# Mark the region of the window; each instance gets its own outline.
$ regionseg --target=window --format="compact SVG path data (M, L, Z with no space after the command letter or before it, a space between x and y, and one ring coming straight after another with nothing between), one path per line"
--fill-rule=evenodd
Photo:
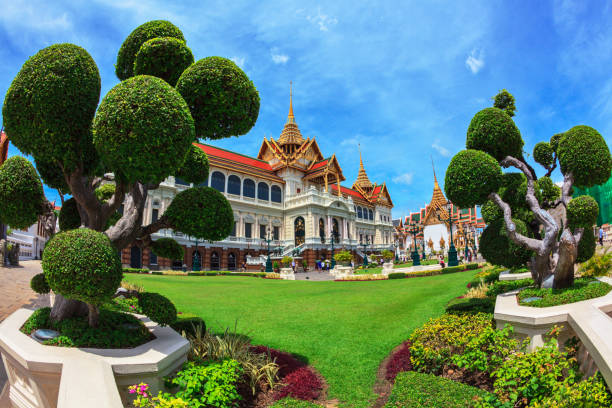
M374 219L373 217L373 213L371 209L367 211L369 212L368 213L369 217L368 215L369 220L373 220Z
M272 186L271 189L271 200L272 202L281 203L282 201L282 197L281 188L278 186Z
M158 220L158 216L159 210L157 209L153 209L152 212L152 222L156 222Z
M175 177L175 184L178 185L183 185L188 186L191 184L178 177Z
M260 225L260 232L259 234L261 239L266 239L266 225Z
M274 226L273 229L273 239L275 240L279 240L280 233L280 228L278 226Z
M236 255L233 253L229 253L228 256L228 270L232 271L235 270L236 270Z
M210 260L210 269L213 270L219 270L220 267L219 262L219 256L217 252L212 252Z
M362 208L361 207L357 207L357 218L363 218L362 212Z
M212 173L211 180L211 187L215 189L220 192L225 192L225 175L220 172L216 171Z
M236 221L234 221L232 231L230 234L231 237L235 237L236 235L236 225L237 225Z
M157 265L158 260L157 259L157 255L152 251L150 251L149 264L152 265Z
M324 243L325 241L325 231L324 222L323 218L320 218L319 221L319 235L321 239L321 242Z
M230 175L228 178L228 187L227 191L229 194L240 195L241 186L241 182L239 177L234 175Z
M243 195L244 197L255 198L255 184L253 180L249 179L245 179L243 182Z
M257 198L261 200L268 201L269 199L269 188L267 184L262 182L261 181L258 185L258 194L257 192L258 197Z
M252 236L252 223L245 223L245 237L247 238L251 238Z

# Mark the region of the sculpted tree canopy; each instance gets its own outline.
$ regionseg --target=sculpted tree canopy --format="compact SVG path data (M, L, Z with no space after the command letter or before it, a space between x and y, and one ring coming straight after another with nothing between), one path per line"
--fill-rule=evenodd
M510 267L528 264L535 282L542 287L566 288L574 283L574 263L584 261L593 255L595 248L593 229L599 210L596 200L586 195L572 200L572 185L588 187L608 181L612 168L612 158L605 140L594 128L580 125L552 136L549 141L536 144L533 154L535 161L545 169L545 175L537 179L535 171L523 158L523 140L509 114L496 107L484 109L475 115L468 128L466 142L467 150L458 153L451 161L446 174L445 189L448 199L460 206L482 205L482 214L488 225L481 236L481 252L489 262ZM558 165L564 179L561 189L553 183L550 176ZM501 176L501 168L516 168L520 173L507 173ZM514 111L513 97L510 105Z
M43 49L27 60L11 84L5 98L2 112L6 134L11 142L23 153L33 156L41 177L52 187L73 197L64 203L60 216L66 248L76 248L75 243L87 239L69 231L85 229L104 236L114 250L99 249L100 253L117 258L117 252L135 242L142 247L153 245L151 235L163 228L171 228L200 239L219 240L230 235L233 224L233 214L229 204L222 194L208 188L195 187L178 194L168 211L151 224L143 226L143 213L149 191L156 189L165 178L176 175L197 185L208 178L208 160L205 154L193 144L200 139L217 139L246 134L258 118L260 100L256 88L243 71L230 60L219 57L207 57L196 62L181 31L169 21L155 20L137 27L120 46L115 71L120 81L100 100L101 79L96 63L86 50L74 44L57 44ZM30 226L42 214L53 212L53 208L44 196L40 179L33 166L24 158L11 158L0 169L0 221L15 227ZM91 322L95 322L99 299L92 297L85 286L66 287L69 282L54 275L48 282L58 293L51 315L56 321L89 310ZM176 245L167 242L158 245L158 250L172 256L180 255ZM110 291L116 289L114 276L100 286ZM87 240L100 240L89 234Z

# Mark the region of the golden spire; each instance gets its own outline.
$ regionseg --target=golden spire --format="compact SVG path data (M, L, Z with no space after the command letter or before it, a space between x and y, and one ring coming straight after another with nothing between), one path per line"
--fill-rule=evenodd
M439 189L438 183L435 171L435 167L434 165L433 158L430 154L430 157L432 162L432 166L434 178L434 189L438 188Z
M290 101L289 112L286 123L280 136L278 142L279 145L303 145L304 140L295 121L292 105L292 82L290 82Z
M357 180L355 184L362 188L372 188L372 184L369 179L366 173L363 163L362 156L360 148L360 145L358 145L359 149L360 159L360 168L358 173Z

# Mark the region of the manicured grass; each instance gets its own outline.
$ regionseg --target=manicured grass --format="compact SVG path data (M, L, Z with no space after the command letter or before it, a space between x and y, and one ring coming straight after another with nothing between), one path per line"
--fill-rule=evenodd
M354 274L380 274L382 271L382 267L370 267L366 269L354 269Z
M193 313L203 318L210 329L217 331L236 325L238 331L251 337L253 344L261 344L303 356L320 371L329 384L329 397L339 399L347 407L369 407L376 397L373 390L378 366L394 347L406 340L412 331L432 317L442 314L448 300L464 293L466 284L477 271L468 271L459 273L419 278L364 282L320 282L269 280L243 277L185 277L126 274L125 280L144 286L145 290L161 293L170 298L181 312Z
M518 297L520 305L535 307L546 307L559 305L577 302L603 296L612 291L612 286L604 282L600 282L591 278L580 278L575 280L573 287L562 289L543 289L531 288L525 289L519 293ZM525 304L523 300L531 297L541 297L542 299L533 301Z
M485 397L488 393L480 389L447 379L428 374L409 371L398 374L391 394L385 408L460 408L469 407L477 397Z

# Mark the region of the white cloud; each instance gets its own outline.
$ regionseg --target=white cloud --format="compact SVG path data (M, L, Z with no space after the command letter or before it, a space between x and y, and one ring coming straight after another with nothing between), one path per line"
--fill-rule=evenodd
M351 137L353 138L347 138L341 141L340 144L342 146L351 146L357 147L359 144L360 143L359 138L355 137Z
M327 15L322 13L320 7L318 7L316 15L308 15L307 20L313 23L318 25L321 31L328 31L330 26L332 26L338 23L338 21L335 17Z
M433 144L432 143L431 147L436 150L439 154L445 157L449 157L451 156L451 152L446 148L440 145L437 142Z
M484 58L484 54L481 50L473 49L470 54L466 59L465 63L468 68L473 74L477 74L484 66L485 63Z
M240 57L235 56L230 58L231 62L232 61L241 68L244 68L245 59L244 57Z
M414 175L413 173L405 173L400 175L393 177L393 182L400 184L404 184L409 185L412 183Z
M272 61L276 64L285 64L289 61L290 57L288 55L280 53L280 52L275 48L271 50L271 55Z

